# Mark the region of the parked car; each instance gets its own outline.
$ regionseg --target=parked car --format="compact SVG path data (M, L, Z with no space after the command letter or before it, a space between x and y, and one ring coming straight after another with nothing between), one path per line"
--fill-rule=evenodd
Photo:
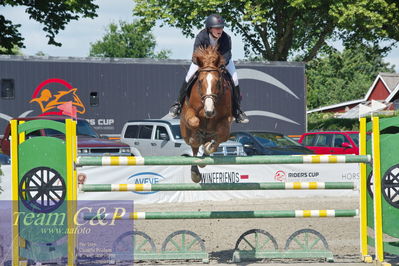
M278 133L271 132L249 131L240 131L231 133L231 138L229 139L239 142L244 146L244 150L247 155L286 155L307 154L311 154L314 152L306 148L290 138L282 134Z
M180 156L192 156L192 151L190 146L186 144L181 135L180 130L180 122L178 119L164 120L144 119L146 120L138 120L128 121L123 127L121 134L121 141L129 145L133 153L138 156L171 156L175 155ZM240 143L233 141L226 141L228 142L221 143L217 151L211 156L223 155L246 156L243 147ZM199 155L203 154L202 150L200 149Z
M119 141L115 141L103 138L101 138L87 121L79 118L77 121L77 137L78 155L83 156L92 156L94 155L99 156L103 155L122 156L127 156L131 155L130 148L129 146ZM53 136L62 138L63 133L50 129L43 129L34 131L26 135L26 138L29 138L39 136ZM4 135L0 142L3 153L9 156L10 154L10 125L9 123L5 130ZM66 117L60 116L43 116L39 117L14 118L20 121L27 121L41 119L53 120L60 122L64 122Z
M359 132L355 131L350 131L346 132L311 132L303 134L299 140L299 143L312 150L317 154L359 154Z
M0 165L6 165L10 164L10 157L8 155L2 154L0 152Z

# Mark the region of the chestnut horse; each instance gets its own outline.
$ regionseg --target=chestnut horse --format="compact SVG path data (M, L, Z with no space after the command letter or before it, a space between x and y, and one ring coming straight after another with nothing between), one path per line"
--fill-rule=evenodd
M230 133L231 124L233 120L232 115L232 89L224 67L224 59L219 53L216 47L210 46L206 48L200 47L194 52L193 57L199 67L197 78L192 87L190 96L186 98L182 108L180 119L180 126L182 135L186 143L192 147L193 156L197 156L200 146L204 145L204 153L208 155L216 151L220 143L227 141L229 137ZM201 181L201 176L197 166L191 166L192 180L197 183Z

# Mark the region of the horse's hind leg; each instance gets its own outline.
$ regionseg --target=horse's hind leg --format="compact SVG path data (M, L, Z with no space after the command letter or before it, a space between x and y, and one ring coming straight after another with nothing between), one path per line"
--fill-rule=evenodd
M192 165L191 168L191 178L193 182L198 183L201 181L201 175L198 168L198 165ZM193 156L197 156L199 148L197 146L196 148L192 147L193 155Z

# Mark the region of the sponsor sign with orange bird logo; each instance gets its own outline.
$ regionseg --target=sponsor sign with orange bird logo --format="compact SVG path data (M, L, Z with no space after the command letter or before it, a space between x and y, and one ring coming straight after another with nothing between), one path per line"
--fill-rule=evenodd
M41 109L42 114L38 116L53 115L65 115L77 118L77 113L84 114L86 111L85 107L83 103L77 94L77 88L73 88L73 86L64 80L55 78L49 79L41 83L35 90L29 103L37 103ZM53 83L62 84L65 88L64 90L60 89L57 90L49 88L47 85Z

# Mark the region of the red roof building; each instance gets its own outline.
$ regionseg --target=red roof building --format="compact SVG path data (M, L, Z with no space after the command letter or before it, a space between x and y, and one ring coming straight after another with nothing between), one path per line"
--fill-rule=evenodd
M378 75L369 89L364 98L360 99L327 106L322 107L314 109L307 111L307 113L319 112L323 112L344 113L358 106L359 104L368 105L370 104L372 100L380 102L387 105L387 109L391 110L395 109L399 109L399 73L379 73Z

